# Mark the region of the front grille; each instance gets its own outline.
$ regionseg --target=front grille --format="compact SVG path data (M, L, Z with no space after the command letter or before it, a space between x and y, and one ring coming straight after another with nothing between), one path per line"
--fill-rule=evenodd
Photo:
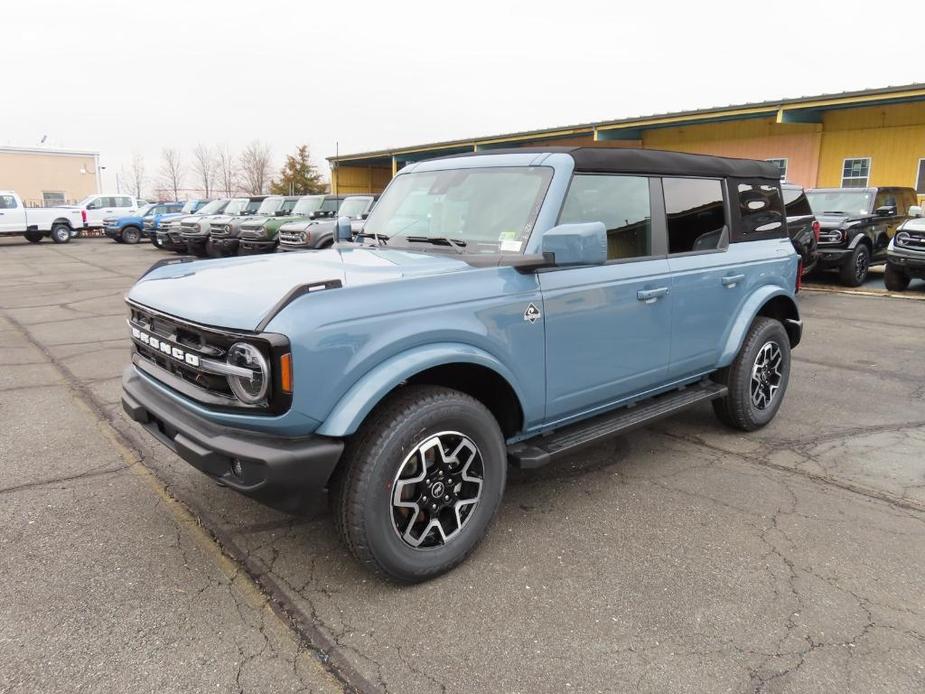
M925 234L918 234L910 232L906 232L910 234L908 239L903 243L896 242L895 245L901 248L916 251L925 251Z
M213 224L210 228L210 235L217 237L227 237L230 232L230 224Z
M301 232L280 232L279 237L281 243L295 245L303 245L305 242L304 234Z
M281 392L280 374L271 366L279 363L279 356L288 351L288 341L280 335L268 334L259 336L211 328L192 323L129 303L130 313L129 324L134 353L144 371L187 396L220 410L248 410L260 414L280 414L289 408L292 397ZM234 397L225 375L210 373L203 367L203 361L224 362L233 343L246 341L259 348L270 365L271 386L267 402L259 405L247 405ZM134 329L148 337L135 336ZM155 338L156 346L151 346L151 338ZM145 369L145 365L157 368Z

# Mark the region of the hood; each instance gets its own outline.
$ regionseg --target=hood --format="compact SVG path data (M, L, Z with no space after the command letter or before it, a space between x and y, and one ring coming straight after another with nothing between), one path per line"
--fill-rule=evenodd
M336 220L324 219L318 219L298 218L293 221L286 222L285 227L285 231L304 231L310 229L313 231L320 231L326 228L333 229L336 225Z
M241 223L242 226L252 226L255 228L261 226L271 219L276 219L275 217L265 216L249 216L245 218L242 218ZM278 219L282 219L281 217Z
M162 224L173 221L187 215L184 213L165 213L157 216L158 223Z
M853 215L845 213L841 214L827 213L829 214L817 214L816 218L822 229L828 229L841 228L849 225L869 218L869 215Z
M221 260L208 260L163 266L151 272L134 285L127 298L156 310L205 325L251 331L289 291L303 284L340 279L344 288L424 276L460 272L472 269L467 263L450 255L432 254L397 249L352 247L327 249L308 253L292 253L237 257Z

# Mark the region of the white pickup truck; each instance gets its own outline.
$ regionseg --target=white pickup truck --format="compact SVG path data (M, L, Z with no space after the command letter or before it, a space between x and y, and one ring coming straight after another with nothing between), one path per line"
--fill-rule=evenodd
M104 217L129 215L135 212L144 202L126 195L91 195L73 206L66 206L43 208L26 208L19 195L12 191L0 191L0 236L13 235L22 235L31 242L37 243L47 236L57 243L66 243L82 229L102 228Z

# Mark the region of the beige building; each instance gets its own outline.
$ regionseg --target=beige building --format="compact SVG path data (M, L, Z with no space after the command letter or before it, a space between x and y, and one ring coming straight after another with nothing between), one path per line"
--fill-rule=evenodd
M0 146L0 190L12 190L18 193L28 206L48 206L75 202L88 195L100 192L99 152L37 147Z

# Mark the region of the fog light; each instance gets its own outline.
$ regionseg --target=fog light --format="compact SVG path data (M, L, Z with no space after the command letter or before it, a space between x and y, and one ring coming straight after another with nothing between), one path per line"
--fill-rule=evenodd
M231 468L232 472L235 476L239 478L243 478L243 464L241 460L237 458L233 458L231 462Z

